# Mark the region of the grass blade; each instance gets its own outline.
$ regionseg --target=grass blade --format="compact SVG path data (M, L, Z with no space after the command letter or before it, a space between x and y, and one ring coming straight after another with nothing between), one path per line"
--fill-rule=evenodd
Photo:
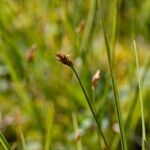
M104 25L103 12L101 7L99 3L97 4L99 4L100 12L101 23L104 37L104 39L106 47L108 59L109 66L111 77L111 78L113 89L115 101L115 106L117 114L119 124L121 139L122 148L123 150L127 150L127 145L125 134L124 126L122 117L121 110L120 106L118 93L116 81L115 77L115 73L113 69L112 60L110 48L108 40L105 29Z
M52 135L53 124L54 118L55 109L54 111L54 105L55 104L52 103L48 104L48 105L46 109L46 114L45 127L46 131L45 140L45 145L44 150L49 150L51 145Z
M72 114L73 126L74 126L74 129L76 133L78 132L79 128L78 126L77 116L76 113L74 113ZM77 143L77 150L83 150L82 146L81 137L78 138L77 136L76 143ZM80 134L80 133L79 133ZM80 135L79 136L80 136Z
M2 146L4 149L5 150L10 150L10 147L7 141L1 131L0 132L0 142Z
M137 53L137 49L135 40L133 41L135 56L136 61L137 73L138 83L139 91L139 95L140 105L141 111L142 125L142 150L145 150L146 148L146 137L145 124L144 115L143 100L142 94L141 83L140 75L139 68L138 58Z
M132 128L129 126L133 126L132 124L134 123L132 119L134 117L135 118L133 114L134 114L137 104L137 103L139 96L139 91L138 84L137 84L133 92L134 92L134 94L132 99L133 99L129 107L127 112L127 116L125 120L125 126L124 124L126 132L128 130L126 129ZM141 79L141 83L143 83L145 80L145 76L146 76L149 69L150 63L150 59L148 59L148 60L144 66L145 66L145 68L142 75ZM119 145L119 137L116 135L113 139L111 143L112 147L111 145L112 149L117 149L117 148ZM130 125L127 123L131 122ZM130 88L132 91L132 86ZM134 131L133 128L132 131ZM132 120L132 123L131 121Z
M85 29L81 43L81 48L80 46L81 54L83 57L83 61L84 59L85 58L88 51L88 45L91 34L91 33L93 26L94 19L95 15L96 7L96 0L91 0L90 3L91 1L91 6L89 12L87 22L85 28Z
M112 28L112 58L113 62L112 62L114 66L115 58L115 46L117 38L117 34L118 30L117 32L118 26L118 17L119 13L118 15L119 7L119 0L115 0L114 3L113 17Z
M26 145L25 140L22 129L21 125L20 124L18 128L19 130L19 134L22 146L23 150L27 150L27 146Z

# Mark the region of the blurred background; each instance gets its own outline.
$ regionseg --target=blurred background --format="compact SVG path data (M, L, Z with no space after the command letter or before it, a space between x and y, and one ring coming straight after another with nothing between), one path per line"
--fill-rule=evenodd
M13 149L46 150L50 149L57 150L88 150L92 149L96 150L104 148L104 144L102 139L97 130L97 128L80 87L71 69L56 60L56 52L61 52L67 54L74 64L75 69L78 73L91 100L95 111L99 119L103 131L109 144L112 149L120 149L120 141L118 127L118 123L115 109L113 92L111 82L106 50L103 36L99 11L101 11L97 4L97 0L0 0L0 130L1 130ZM136 69L135 56L133 46L133 39L136 39L139 60L144 108L145 121L148 147L150 148L150 75L149 67L150 65L150 0L101 0L104 17L104 25L108 38L111 49L113 61L113 65L115 69L119 95L129 149L141 150L141 118L139 100L138 86L136 74ZM98 69L100 72L100 79L96 88L92 90L92 77Z

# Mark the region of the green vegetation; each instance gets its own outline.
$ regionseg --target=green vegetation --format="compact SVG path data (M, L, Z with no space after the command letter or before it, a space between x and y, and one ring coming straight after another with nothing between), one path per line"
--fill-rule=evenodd
M10 150L10 147L7 141L3 135L1 131L0 134L0 142L2 147L6 150Z
M150 148L150 80L150 43L150 0L136 0L75 0L0 0L0 106L0 150L16 150L71 150L110 149L114 150L141 149L145 150ZM60 64L57 59L61 62Z

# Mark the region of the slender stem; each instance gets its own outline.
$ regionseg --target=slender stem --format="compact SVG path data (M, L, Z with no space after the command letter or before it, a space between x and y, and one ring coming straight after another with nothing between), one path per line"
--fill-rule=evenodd
M117 32L118 24L118 18L119 4L119 0L115 0L114 3L114 8L113 13L114 13L113 17L112 28L112 62L114 67L115 59L115 46L117 38L117 34L118 30Z
M137 84L134 91L136 92L134 92L135 94L133 99L133 103L132 103L130 108L129 109L127 116L127 118L125 122L125 130L126 130L128 126L128 122L130 122L132 117L132 115L135 109L135 105L136 106L139 94L139 91L138 84ZM145 68L141 77L141 82L142 84L145 80L145 76L146 76L149 69L150 63L150 57L146 63Z
M143 100L142 94L141 83L140 75L139 68L138 58L137 53L137 49L135 39L133 42L135 54L136 61L137 73L138 82L139 92L139 96L140 104L141 112L142 126L142 150L145 150L146 148L146 137L145 124L144 115Z
M96 122L100 133L107 148L108 148L108 144L107 143L104 135L98 121L95 113L92 106L89 98L86 92L80 79L76 71L73 66L71 67L75 74L77 78L83 92L86 99L91 112L94 118L95 122Z
M131 103L127 112L127 118L126 116L124 127L125 127L125 131L130 128L130 127L133 121L133 125L134 124L133 120L131 123L131 120L134 116L133 115L135 111L139 95L139 91L138 84L136 85L134 90L132 92L132 85L133 87L132 83L130 89L132 93L134 93L132 102ZM141 77L141 82L142 84L145 80L145 76L146 76L148 71L149 71L150 62L150 58L149 58L144 66L145 66L145 68ZM116 134L115 138L114 136L112 140L111 139L110 147L112 147L112 149L117 149L117 148L119 145L119 138ZM130 125L129 123L130 121Z
M1 131L0 132L0 142L2 146L4 149L5 150L10 150L10 147L7 141Z
M72 115L73 125L76 133L77 131L78 133L79 127L78 126L78 122L76 113L73 113ZM82 145L81 139L80 137L77 141L77 150L83 150Z
M27 150L27 148L24 137L22 130L22 129L21 125L18 126L20 139L21 140L22 148L23 150Z
M127 150L127 147L124 127L123 121L121 113L121 109L120 106L118 93L117 86L116 82L115 75L112 64L112 60L110 48L109 43L107 38L106 33L104 26L103 12L102 11L101 4L100 6L100 10L101 8L100 12L101 22L104 38L106 47L108 60L109 66L111 77L111 78L113 89L115 101L115 106L117 114L119 124L121 139L122 148L123 150Z
M95 14L96 8L96 0L90 0L90 8L88 16L87 21L84 32L83 37L81 41L81 45L80 50L81 50L81 54L83 57L83 61L84 59L85 58L88 51L89 40L90 38L93 26Z
M51 149L52 136L53 130L54 119L55 111L54 104L52 103L47 103L49 104L45 104L47 105L45 109L45 117L46 115L45 124L45 139L44 150L48 150Z

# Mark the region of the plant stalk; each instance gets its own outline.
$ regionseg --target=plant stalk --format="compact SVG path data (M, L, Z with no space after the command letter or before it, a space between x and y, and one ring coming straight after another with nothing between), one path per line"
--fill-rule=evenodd
M144 114L143 101L142 92L141 85L141 81L139 69L139 66L137 53L137 49L135 40L133 41L135 56L136 61L137 73L138 82L139 94L140 106L141 110L140 108L141 112L142 126L142 150L145 150L146 148L146 136L145 125Z
M98 128L100 133L107 148L108 148L108 145L105 137L100 126L95 113L92 106L89 98L86 92L80 79L76 71L73 66L71 67L77 78L80 86L83 92L86 99L91 112L93 116Z
M113 69L112 60L110 48L107 36L106 37L106 33L104 25L103 11L102 10L101 5L98 3L100 7L99 8L101 9L100 12L101 24L103 32L104 39L106 47L108 60L109 66L111 77L112 85L114 94L115 102L115 106L117 114L119 125L121 138L121 142L122 148L123 150L127 150L127 144L125 134L124 126L122 117L121 113L121 109L120 106L118 93L116 80L115 78L115 74Z

